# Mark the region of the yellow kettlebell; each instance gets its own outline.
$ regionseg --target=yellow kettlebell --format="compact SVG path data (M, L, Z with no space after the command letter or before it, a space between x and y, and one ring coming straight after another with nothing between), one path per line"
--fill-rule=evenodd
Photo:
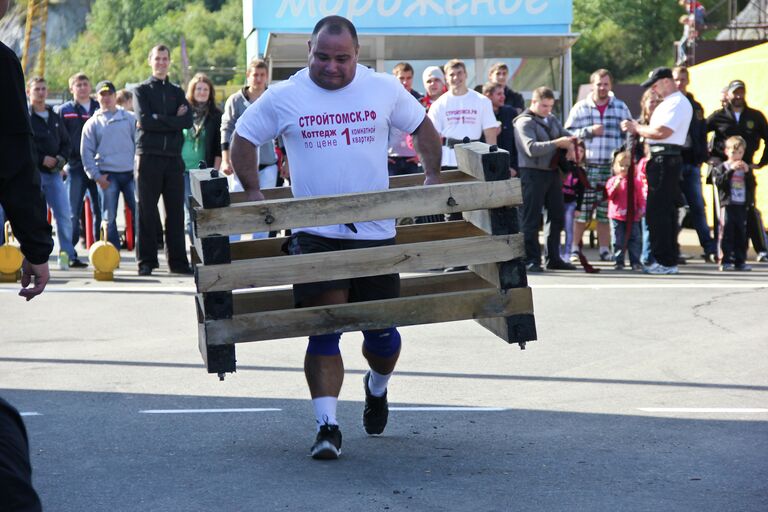
M10 222L6 221L4 227L4 236L5 244L0 247L0 282L15 282L21 278L21 268L23 261L23 255L18 247L9 244L13 238L10 227Z
M107 240L107 223L105 220L101 227L101 236L100 240L92 244L89 250L89 260L94 269L94 278L98 281L109 281L113 280L113 271L119 266L120 260L119 252L116 247Z

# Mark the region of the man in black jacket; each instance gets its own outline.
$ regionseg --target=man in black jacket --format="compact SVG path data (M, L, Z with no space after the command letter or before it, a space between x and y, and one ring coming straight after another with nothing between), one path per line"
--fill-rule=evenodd
M181 155L183 140L182 129L192 127L192 114L182 89L169 81L170 49L163 45L157 45L149 53L149 63L153 75L134 90L134 109L139 125L137 140L138 236L137 248L138 274L144 276L151 275L153 269L158 268L157 253L157 202L162 194L166 212L166 252L170 273L193 274L186 256L184 237L184 165Z
M19 241L24 255L22 287L20 294L28 300L43 292L49 278L48 257L53 248L51 229L47 222L45 204L40 187L40 178L35 165L32 143L32 131L26 104L23 74L18 58L10 48L0 42L0 109L0 180L0 201ZM38 512L42 510L40 500L32 484L32 479L28 440L24 424L17 410L0 398L0 494L4 509L16 512ZM5 13L9 4L9 0L0 0L0 19ZM33 277L35 282L33 287L27 289Z
M711 114L706 120L706 128L708 132L714 132L711 153L715 165L727 159L724 152L725 142L730 136L740 136L747 142L743 160L754 169L758 169L768 164L768 123L763 113L746 105L746 86L742 80L732 80L728 86L727 105ZM757 253L757 261L768 261L768 249L765 242L766 237L764 227L758 224L754 204L748 206L747 217L748 222L747 229L748 237L752 240L753 246ZM755 164L753 159L762 139L765 145L760 160Z
M85 263L77 260L72 238L72 223L69 197L63 178L66 174L63 169L66 162L66 156L70 154L70 142L68 134L60 118L46 102L48 92L45 80L40 77L33 77L26 85L30 103L29 109L37 167L40 174L41 187L46 201L52 211L56 222L59 245L59 262L61 270L66 270L70 267L86 267Z
M510 155L510 165L512 177L516 177L518 165L517 160L517 148L515 143L514 128L513 122L517 114L516 110L512 107L504 103L505 99L504 93L505 85L495 82L487 82L482 89L482 94L489 98L491 101L495 117L499 123L499 132L497 136L497 143L498 147L508 151Z
M686 140L681 153L683 163L682 170L681 188L689 207L689 213L694 227L697 232L700 244L704 252L704 260L711 263L716 263L717 245L710 232L706 218L705 209L701 185L701 166L708 158L706 123L703 108L687 90L689 82L689 76L687 68L683 66L673 68L673 77L679 91L685 95L693 107L693 116L689 128Z

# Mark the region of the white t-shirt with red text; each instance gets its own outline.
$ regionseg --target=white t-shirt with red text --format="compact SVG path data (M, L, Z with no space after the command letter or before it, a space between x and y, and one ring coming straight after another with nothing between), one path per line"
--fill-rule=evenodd
M290 166L292 191L295 198L385 190L389 188L387 154L390 126L412 134L425 118L424 108L392 75L377 73L361 65L357 65L354 79L346 87L336 90L323 89L312 81L306 67L285 81L269 87L261 97L249 107L237 121L236 133L257 146L282 134ZM357 234L344 224L327 226L297 228L293 230L339 239L381 240L395 237L395 219L355 223Z
M466 94L458 96L454 95L449 91L440 96L430 107L428 115L441 137L461 140L468 136L470 140L478 140L483 134L484 129L497 127L498 123L495 117L491 101L486 97L470 89ZM454 150L443 145L441 166L457 166Z

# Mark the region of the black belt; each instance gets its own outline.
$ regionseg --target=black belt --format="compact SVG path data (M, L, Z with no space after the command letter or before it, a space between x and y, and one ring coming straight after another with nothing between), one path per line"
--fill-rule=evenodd
M463 139L444 138L444 145L450 149L454 148L455 145L460 144L479 141L479 139L471 140L470 140L466 137Z
M393 159L394 160L408 160L412 159L416 157L416 155L412 156L390 156L389 158Z
M652 156L680 156L682 151L682 146L678 145L668 144L650 144L649 147L649 151Z
M258 170L260 171L270 166L275 165L276 165L276 163L272 163L270 164L261 164L258 166Z

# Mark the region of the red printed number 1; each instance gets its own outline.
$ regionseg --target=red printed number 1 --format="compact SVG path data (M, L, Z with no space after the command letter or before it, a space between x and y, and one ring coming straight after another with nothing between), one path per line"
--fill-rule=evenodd
M351 145L350 136L349 128L345 128L341 133L346 136L346 141L347 145Z

